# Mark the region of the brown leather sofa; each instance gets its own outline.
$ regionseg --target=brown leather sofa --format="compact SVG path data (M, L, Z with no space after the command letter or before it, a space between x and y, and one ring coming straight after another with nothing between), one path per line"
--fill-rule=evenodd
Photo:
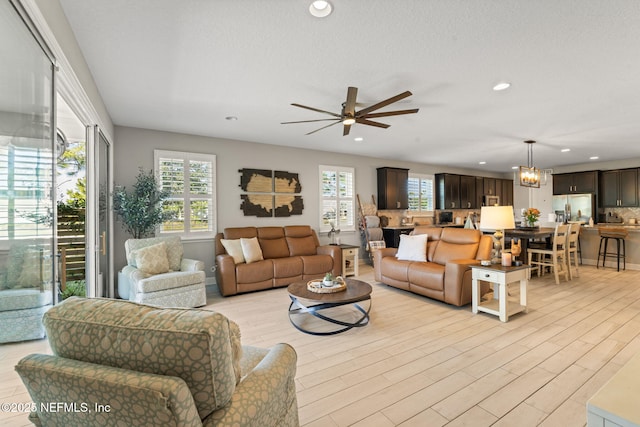
M280 227L247 227L225 228L223 233L218 233L215 240L216 260L216 277L218 286L222 295L227 296L253 291L286 286L297 281L321 278L329 271L335 276L341 275L342 255L340 246L325 245L321 247L316 233L310 226L297 225ZM236 239L257 237L264 260L255 262L235 264L234 259L227 253L220 239Z
M479 264L480 259L490 259L493 242L490 236L484 235L478 230L468 229L419 226L414 229L411 234L428 234L427 245L426 262L397 260L396 256L397 248L387 248L376 251L374 257L375 279L382 283L454 305L459 306L471 303L471 272L470 265ZM486 283L482 289L483 294L489 289Z

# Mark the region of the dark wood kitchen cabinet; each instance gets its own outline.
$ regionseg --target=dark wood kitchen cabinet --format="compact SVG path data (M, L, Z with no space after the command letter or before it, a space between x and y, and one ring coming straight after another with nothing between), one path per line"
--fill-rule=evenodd
M514 182L515 181L507 179L498 180L501 182L502 193L500 196L500 206L513 206L513 202Z
M635 207L639 205L638 182L639 173L637 168L619 170L603 171L600 174L600 198L603 207Z
M487 177L483 178L483 186L484 188L483 195L496 195L496 179L494 178L485 178Z
M460 175L460 208L465 209L474 209L480 207L476 203L476 177L472 176Z
M436 209L460 209L460 175L450 174L435 174L435 187Z
M408 180L408 173L409 169L386 167L377 168L378 204L378 209L408 209L408 190L407 186Z
M553 195L559 195L577 193L596 193L598 186L598 171L587 171L585 172L581 172L561 174L553 174Z

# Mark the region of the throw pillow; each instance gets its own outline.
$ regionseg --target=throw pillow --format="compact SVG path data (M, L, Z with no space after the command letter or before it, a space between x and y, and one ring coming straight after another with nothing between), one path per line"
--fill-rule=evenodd
M262 253L259 243L256 237L251 238L241 238L240 240L244 257L247 264L253 262L260 261L264 259Z
M165 273L169 271L169 261L168 261L166 245L163 241L160 243L142 248L135 251L135 257L137 268L146 273L151 275Z
M235 264L245 263L245 259L243 253L242 245L241 244L240 239L221 239L221 243L225 249L228 255L230 255L234 260Z
M427 238L428 234L420 234L418 235L400 235L400 244L396 256L398 260L417 261L426 261Z

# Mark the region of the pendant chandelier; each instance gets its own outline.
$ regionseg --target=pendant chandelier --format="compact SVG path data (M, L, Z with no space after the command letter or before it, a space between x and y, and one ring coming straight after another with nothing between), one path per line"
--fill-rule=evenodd
M540 188L540 169L533 166L533 145L536 141L531 140L523 141L528 147L527 162L527 166L519 166L519 176L520 186L528 187L533 188Z

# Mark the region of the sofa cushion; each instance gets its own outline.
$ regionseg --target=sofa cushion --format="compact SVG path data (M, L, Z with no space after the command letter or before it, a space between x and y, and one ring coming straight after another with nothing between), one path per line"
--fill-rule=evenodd
M429 237L425 234L415 235L406 235L402 234L400 237L400 241L396 257L398 260L417 261L426 261L427 238Z
M237 264L244 263L245 260L240 239L221 239L220 241L228 255L229 255L234 259L234 263Z
M443 265L449 260L458 259L474 259L478 250L480 239L483 236L479 230L458 229L450 228L442 231L440 239L433 256L433 261Z
M198 309L158 308L126 301L106 299L91 299L72 297L49 310L43 319L52 351L57 356L98 364L162 375L177 376L186 382L193 397L201 419L230 402L236 383L229 320L220 313Z
M240 284L260 282L273 279L273 264L272 260L264 260L248 264L240 264L236 266L236 283Z
M205 273L202 271L180 272L169 272L146 277L132 281L133 285L138 293L146 293L157 292L169 289L183 288L192 285L203 283L205 279Z
M138 249L164 242L166 245L166 251L169 262L169 269L175 271L179 271L184 252L180 237L178 236L171 236L167 237L159 237L140 239L129 239L125 242L125 246L127 258L127 263L132 266L137 267L134 251Z
M252 238L241 238L240 241L242 248L244 258L247 264L254 262L264 260L261 248L256 236Z
M310 226L285 226L284 230L289 250L289 256L314 255L317 253L318 240Z
M303 262L301 257L289 257L283 258L272 259L273 265L273 278L284 278L295 277L299 276L303 274Z
M133 251L138 269L139 269L145 273L153 275L169 272L169 262L167 256L167 250L166 245L163 241L157 244L149 246Z
M391 256L386 256L388 257L383 257L380 263L380 267L385 277L388 277L401 282L408 282L408 271L409 265L413 262L409 261L401 261Z
M283 227L261 227L257 229L259 242L262 249L264 259L284 258L289 256L289 249L285 237Z
M412 285L416 285L425 288L441 291L444 289L445 267L446 266L431 262L427 262L419 263L411 263L408 269L408 277L409 281Z

